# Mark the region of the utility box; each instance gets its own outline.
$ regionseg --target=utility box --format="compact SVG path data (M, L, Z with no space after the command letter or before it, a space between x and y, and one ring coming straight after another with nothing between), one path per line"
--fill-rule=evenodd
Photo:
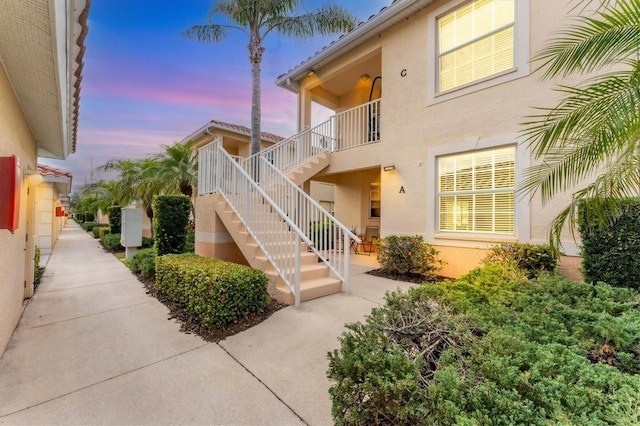
M13 233L19 227L20 200L21 184L21 174L20 161L17 156L13 155L8 157L0 157L0 229L6 229Z
M134 255L138 247L142 246L142 210L135 208L121 208L121 239L120 244L124 247L126 252L125 256L128 258Z

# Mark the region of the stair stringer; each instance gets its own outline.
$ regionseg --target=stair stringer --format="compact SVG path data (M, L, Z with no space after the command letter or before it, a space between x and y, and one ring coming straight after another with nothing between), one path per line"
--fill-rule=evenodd
M269 279L268 291L270 295L280 303L291 304L295 303L294 295L273 266L262 249L223 196L218 195L215 203L215 211L250 266L263 271ZM312 252L308 252L305 245L301 252L300 291L300 302L340 292L342 291L343 284L341 280L331 276L330 270L326 265L319 263L317 255ZM275 229L283 222L273 213L273 224L269 225L270 229ZM291 247L291 256L295 257L295 247ZM277 232L293 232L288 230L276 231Z

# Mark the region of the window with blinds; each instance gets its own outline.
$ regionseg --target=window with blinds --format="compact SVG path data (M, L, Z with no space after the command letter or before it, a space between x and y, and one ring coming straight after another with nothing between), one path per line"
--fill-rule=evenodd
M455 232L514 235L515 225L515 146L439 157L437 161L438 167L438 232Z
M475 0L437 19L438 35L438 87L440 92L457 87L515 67L514 49L515 41L514 33L515 11L515 0Z

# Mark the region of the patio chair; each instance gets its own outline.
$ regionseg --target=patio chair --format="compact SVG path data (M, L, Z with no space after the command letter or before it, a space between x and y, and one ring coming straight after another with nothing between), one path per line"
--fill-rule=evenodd
M367 226L365 230L365 234L362 238L362 244L363 252L368 254L369 257L379 236L379 227L375 227Z

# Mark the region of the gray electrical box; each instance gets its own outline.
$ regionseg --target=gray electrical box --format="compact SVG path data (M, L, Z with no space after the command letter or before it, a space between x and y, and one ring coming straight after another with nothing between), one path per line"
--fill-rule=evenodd
M121 208L122 215L121 218L121 239L120 243L124 248L133 247L138 247L142 246L142 210L135 208Z

